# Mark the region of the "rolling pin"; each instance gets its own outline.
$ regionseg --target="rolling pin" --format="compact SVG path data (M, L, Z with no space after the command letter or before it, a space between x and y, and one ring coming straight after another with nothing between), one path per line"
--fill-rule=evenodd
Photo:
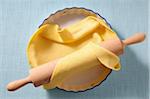
M14 91L20 88L29 83L33 83L35 87L37 87L43 84L49 83L50 81L51 75L55 67L55 64L56 66L58 60L55 60L39 66L30 70L29 75L29 76L23 79L17 80L12 82L7 85L7 90L10 91ZM101 42L100 45L102 47L107 49L117 55L119 55L123 54L123 52L126 46L142 42L145 38L145 34L141 33L137 33L139 34L136 34L124 40L116 39L109 40Z

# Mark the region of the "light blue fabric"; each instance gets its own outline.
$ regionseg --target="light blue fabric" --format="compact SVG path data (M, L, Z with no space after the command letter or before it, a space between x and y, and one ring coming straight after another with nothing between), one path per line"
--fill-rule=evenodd
M123 56L121 56L122 69L118 72L113 71L109 77L99 86L91 90L84 92L79 93L67 92L57 89L52 90L48 91L45 90L41 87L35 88L30 84L15 92L8 92L5 87L6 87L7 83L13 80L18 79L24 77L28 74L29 66L27 60L26 53L26 49L28 41L30 37L34 32L37 28L48 15L58 10L68 7L84 7L90 9L97 12L107 19L107 20L118 33L121 38L125 38L138 32L148 32L148 0L0 0L0 99L148 99L149 93L149 78L148 55L148 40L146 39L143 43L136 45L131 46L127 48Z

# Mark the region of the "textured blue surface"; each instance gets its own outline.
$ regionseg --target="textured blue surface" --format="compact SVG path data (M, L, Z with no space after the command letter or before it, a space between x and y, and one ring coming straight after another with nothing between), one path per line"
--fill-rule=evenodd
M13 80L18 79L24 77L28 74L29 66L27 60L25 51L28 41L30 37L37 28L48 15L60 9L68 7L83 7L94 10L100 14L107 19L107 20L118 33L121 38L125 38L137 32L148 32L148 0L31 0L0 0L0 99L61 99L148 99L149 93L149 77L148 54L148 40L140 44L131 46L126 49L125 54L121 58L122 67L121 71L117 72L113 71L106 81L99 86L91 90L85 92L77 93L67 92L57 89L52 90L50 91L46 91L41 88L35 88L34 89L32 85L28 85L19 90L15 92L8 92L5 87L6 87L7 83Z

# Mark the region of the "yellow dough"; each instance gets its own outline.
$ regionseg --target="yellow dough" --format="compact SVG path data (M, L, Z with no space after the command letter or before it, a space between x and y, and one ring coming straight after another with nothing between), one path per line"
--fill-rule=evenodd
M119 70L120 68L119 57L114 54L106 49L99 46L100 43L106 40L118 38L115 32L107 25L103 19L100 19L93 16L88 16L82 20L62 29L58 25L54 23L50 23L42 26L37 30L31 39L28 46L27 51L28 58L29 62L32 67L33 68L50 61L60 58L52 74L50 81L50 83L43 85L47 89L51 89L57 87L61 88L62 89L76 91L85 90L93 87L97 85L103 81L111 71L111 69L114 70Z

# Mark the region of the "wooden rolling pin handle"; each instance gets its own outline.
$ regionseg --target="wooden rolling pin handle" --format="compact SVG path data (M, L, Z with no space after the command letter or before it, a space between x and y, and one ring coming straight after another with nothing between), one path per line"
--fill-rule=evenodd
M145 38L145 34L143 33L138 33L124 40L123 39L123 43L126 45L129 45L142 42Z
M8 91L12 91L16 90L29 83L31 83L31 81L29 77L26 77L26 78L18 80L12 82L7 85L7 89Z

